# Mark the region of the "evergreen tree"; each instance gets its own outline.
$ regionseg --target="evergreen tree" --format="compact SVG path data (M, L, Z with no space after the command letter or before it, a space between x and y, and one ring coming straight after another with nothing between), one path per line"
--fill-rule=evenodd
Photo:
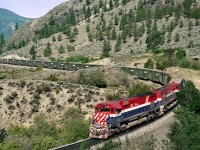
M107 40L110 40L111 36L111 34L110 30L111 30L109 26L107 26L105 34L107 36Z
M0 35L0 48L2 48L4 46L5 42L4 34L2 32Z
M86 27L86 32L90 32L90 27L88 23Z
M43 50L44 57L49 57L50 56L52 52L51 48L50 43L47 43L47 45L44 51Z
M53 42L57 41L56 40L55 36L53 36L52 39Z
M30 48L29 53L32 57L32 61L33 60L37 57L36 56L35 46L34 45Z
M74 27L73 30L73 31L76 36L79 32L77 27Z
M100 41L104 40L103 39L103 32L101 28L100 28L98 32L98 38L96 38Z
M114 0L114 3L117 8L119 5L119 0Z
M195 24L195 26L199 26L199 19L196 19Z
M71 29L70 29L68 37L69 37L69 40L71 43L75 41L76 35L73 30L73 32L71 32Z
M83 10L83 13L86 17L86 5L84 3L82 10Z
M167 42L169 43L171 40L172 33L170 31L167 36Z
M89 42L93 42L93 36L91 32L88 32L88 38Z
M122 0L122 5L126 5L127 1L128 0Z
M112 31L111 38L112 40L116 40L117 39L117 35L114 27Z
M189 21L189 25L188 30L191 30L193 25L192 21Z
M50 18L49 23L49 25L53 26L54 24L55 26L55 20L53 16L53 14Z
M119 24L119 19L117 15L115 15L115 22L114 20L116 26L117 25Z
M63 35L59 34L57 39L58 41L62 41L62 36Z
M18 30L19 27L17 22L15 22L15 31Z
M102 8L104 6L103 1L104 0L99 0L99 8Z
M183 21L181 19L179 27L182 28L183 26Z
M90 5L90 0L86 0L86 5Z
M121 35L119 33L115 46L115 51L118 52L121 50Z
M91 12L90 7L88 7L86 13L86 19L89 19L91 15Z
M128 35L127 33L127 30L125 28L122 32L121 39L122 37L123 43L126 43L128 41L126 40Z
M180 36L177 32L175 38L175 42L179 42L180 40Z
M113 1L111 0L109 0L109 5L110 9L113 9Z
M145 68L153 69L154 67L154 63L150 57L144 65L144 69Z
M73 8L72 9L71 8L69 12L69 16L67 22L67 23L73 26L76 25L76 21L77 23L76 18Z
M96 16L99 12L99 8L98 10L97 6L94 6L94 13Z
M106 23L105 19L103 19L102 30L103 31L105 31L106 27Z
M101 57L102 58L109 57L110 55L109 56L109 51L111 51L111 48L110 41L104 40L103 45L103 53Z
M59 54L61 54L65 52L65 50L63 46L64 45L60 45L59 49L58 50Z

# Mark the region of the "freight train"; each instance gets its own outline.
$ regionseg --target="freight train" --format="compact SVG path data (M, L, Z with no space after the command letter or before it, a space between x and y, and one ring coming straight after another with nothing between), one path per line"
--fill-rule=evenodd
M176 105L178 102L176 99L176 94L183 85L183 80L181 79L176 79L174 83L174 80L160 88L153 90L152 92L137 96L120 100L113 100L98 104L95 107L95 111L92 117L92 121L90 127L90 138L105 139L114 134L146 121L150 120L156 117L161 116L166 112Z

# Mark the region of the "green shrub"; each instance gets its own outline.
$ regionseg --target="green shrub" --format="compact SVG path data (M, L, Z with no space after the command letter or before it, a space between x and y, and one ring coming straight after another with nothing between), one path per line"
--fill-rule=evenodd
M164 70L167 66L165 62L163 61L158 61L156 64L156 69L160 70Z
M55 75L50 74L50 76L46 78L46 80L53 81L58 81L59 80L57 76Z
M4 79L6 77L5 73L0 73L0 79Z
M200 70L200 62L186 59L184 59L179 62L179 67L183 68L187 68L196 70Z
M106 82L105 77L102 71L100 70L96 70L98 71L92 71L88 73L85 73L81 72L79 76L77 81L79 84L83 84L95 86L101 88L106 88L107 86L107 80Z
M76 62L87 63L91 60L90 59L89 57L81 56L74 56L76 57L73 56L71 57L66 58L65 62Z
M67 48L68 52L75 51L75 47L70 45L68 45Z
M129 96L131 97L136 95L141 94L147 93L152 91L152 87L148 85L146 85L142 83L133 83L132 87L129 89Z
M152 52L154 54L159 54L163 53L163 50L161 49L153 49Z
M38 71L43 69L43 67L41 66L37 66L35 69L35 71Z
M149 58L145 64L144 63L144 68L146 68L153 69L154 67L154 61L153 63L152 59Z
M176 57L178 60L182 60L186 58L186 51L182 49L178 49L178 51L176 53Z

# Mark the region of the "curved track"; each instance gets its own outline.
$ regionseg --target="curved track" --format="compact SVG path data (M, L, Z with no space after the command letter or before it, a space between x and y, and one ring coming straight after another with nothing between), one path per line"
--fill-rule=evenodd
M23 66L36 67L41 66L45 68L62 70L71 71L75 71L79 69L85 69L93 67L104 67L106 66L100 65L83 64L77 63L70 63L50 62L37 61L25 60L5 59L1 59L0 57L0 64L6 64ZM156 70L150 69L139 68L117 67L120 69L132 75L136 75L139 79L148 80L159 83L163 85L169 82L170 82L171 78L173 80L170 75L164 72ZM88 138L77 142L65 145L52 149L53 150L75 150L80 148L81 144L85 144L84 143L89 146L92 146L106 141L104 140L97 140ZM126 134L130 131L136 130L137 129L147 124L147 122L145 122L141 124L127 130L125 131L127 132L121 132L111 137L111 139L114 138L118 137L124 134ZM155 119L151 121L150 122L157 120Z

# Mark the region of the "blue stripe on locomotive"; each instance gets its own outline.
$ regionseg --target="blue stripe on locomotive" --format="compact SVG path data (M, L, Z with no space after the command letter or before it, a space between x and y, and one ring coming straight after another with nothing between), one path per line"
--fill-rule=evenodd
M146 105L148 106L141 107L137 109L131 110L127 112L124 112L120 115L115 117L111 117L107 118L107 123L111 125L112 126L119 126L121 122L125 121L126 120L131 117L135 117L133 116L137 115L141 113L144 113L150 111L150 105Z

